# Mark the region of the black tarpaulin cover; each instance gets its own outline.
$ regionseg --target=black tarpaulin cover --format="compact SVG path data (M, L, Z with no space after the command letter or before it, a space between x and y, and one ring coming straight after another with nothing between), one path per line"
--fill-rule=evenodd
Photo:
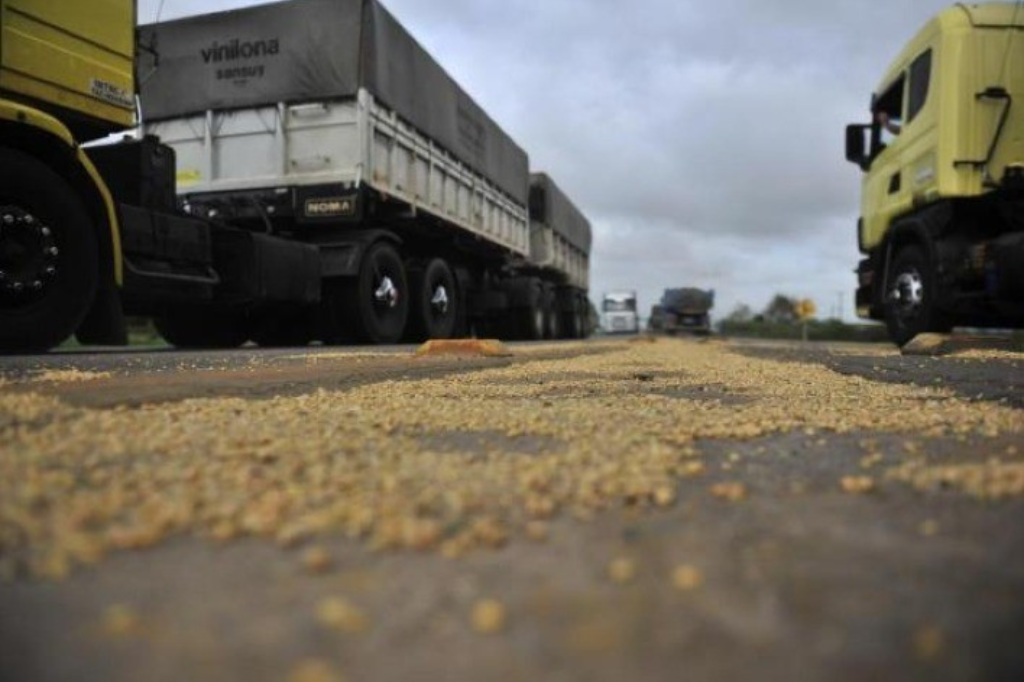
M530 221L546 224L572 244L586 254L590 253L592 238L591 225L582 213L551 179L547 174L535 173L530 176Z
M141 45L154 48L159 62L145 49L139 51L143 117L153 122L200 112L354 97L361 87L522 204L527 202L528 162L525 152L475 103L377 0L292 0L140 26Z

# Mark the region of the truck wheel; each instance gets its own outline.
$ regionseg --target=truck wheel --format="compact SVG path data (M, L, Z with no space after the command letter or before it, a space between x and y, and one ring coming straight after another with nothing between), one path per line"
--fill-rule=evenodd
M546 316L543 291L539 281L530 279L526 284L527 290L525 295L526 303L513 310L514 328L514 336L521 340L540 340L544 338L546 323Z
M885 294L885 318L889 336L897 345L902 346L919 334L927 332L948 332L952 327L936 309L936 283L933 267L924 251L918 245L902 248L897 254L888 277L888 289Z
M589 326L589 320L588 301L585 295L582 294L577 297L577 306L574 316L574 338L579 339L584 339L588 337L590 333Z
M543 286L543 302L545 322L544 327L544 338L553 340L561 338L561 331L560 316L557 305L557 295L553 288L549 286Z
M249 323L244 313L204 310L176 309L168 309L154 319L154 325L162 338L175 347L186 349L227 349L240 347L249 339Z
M409 328L408 339L416 341L431 339L445 339L454 337L462 306L461 296L454 273L446 261L437 257L429 261L424 268L411 268L408 273L410 295Z
M588 338L592 332L589 300L585 294L581 294L579 298L579 306L577 314L578 334L575 338L583 339Z
M32 352L48 350L65 340L77 329L92 305L98 282L98 249L93 226L78 196L65 180L36 159L14 150L0 149L0 352Z
M574 339L579 338L581 331L581 327L580 314L578 308L578 303L574 297L571 302L570 309L559 313L560 321L560 334L559 338L568 339Z
M348 326L353 339L360 342L376 344L391 344L400 341L405 330L409 309L409 301L406 271L398 251L387 242L378 242L367 250L363 257L357 277L341 281L335 302L342 314L340 322Z
M585 338L586 334L585 325L585 320L583 311L575 310L572 316L572 327L568 338L577 339Z

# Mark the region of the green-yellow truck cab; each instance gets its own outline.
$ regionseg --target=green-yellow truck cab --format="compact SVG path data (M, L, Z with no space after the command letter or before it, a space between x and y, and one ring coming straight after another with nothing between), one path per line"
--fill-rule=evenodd
M115 200L102 175L79 143L134 126L135 0L0 0L0 322L0 350L23 350L50 347L73 333L98 341L123 341L123 325L117 313L116 287L122 280L119 219Z
M923 331L945 331L955 325L992 326L1024 326L1024 7L1019 3L987 3L976 5L957 4L936 16L912 39L886 73L871 99L872 123L847 127L847 158L864 169L858 243L865 257L858 269L857 309L861 316L885 321L893 340L901 344Z

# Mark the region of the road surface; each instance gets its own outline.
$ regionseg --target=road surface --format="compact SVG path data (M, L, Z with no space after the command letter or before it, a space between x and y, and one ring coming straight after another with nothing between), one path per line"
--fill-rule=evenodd
M678 680L1024 679L1024 358L981 349L938 358L904 357L884 346L709 342L664 340L512 345L512 357L415 357L411 348L244 350L221 353L71 353L0 361L0 680Z

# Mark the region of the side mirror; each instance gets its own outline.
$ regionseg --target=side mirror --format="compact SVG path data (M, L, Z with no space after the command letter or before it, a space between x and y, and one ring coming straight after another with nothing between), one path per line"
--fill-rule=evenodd
M846 126L846 143L845 150L846 160L857 165L863 170L867 170L870 164L870 155L868 151L870 148L870 137L872 125L867 124L855 124Z

